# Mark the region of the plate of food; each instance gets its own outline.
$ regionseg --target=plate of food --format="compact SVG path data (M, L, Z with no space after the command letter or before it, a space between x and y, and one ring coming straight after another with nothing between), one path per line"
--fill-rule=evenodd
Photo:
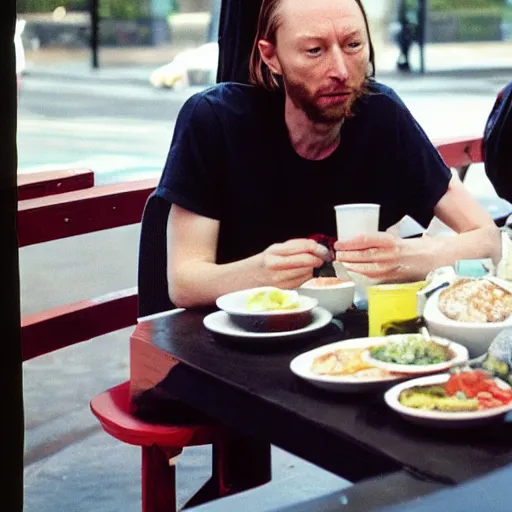
M291 371L299 377L320 388L340 392L364 392L379 389L386 385L390 385L411 376L404 374L396 373L383 369L377 368L364 361L362 357L365 351L375 342L375 338L366 337L335 342L306 352L294 358L290 364Z
M487 372L480 369L425 376L395 385L385 393L384 398L388 406L400 414L405 419L419 425L447 428L476 427L503 419L506 414L512 410L512 390L510 386L500 379L494 378Z
M363 359L372 366L394 372L413 374L427 374L445 371L455 365L461 365L469 359L469 354L467 348L460 344L437 337L428 337L419 333L413 334L401 334L375 338L375 342L363 352Z
M297 291L268 286L248 289L230 293L219 297L216 302L217 307L227 315L231 323L245 331L264 333L295 331L305 328L313 322L313 309L318 306L318 300L314 298L300 295Z
M430 333L462 344L468 348L470 357L478 357L487 351L493 339L503 330L512 327L512 283L495 278L483 277L485 278L461 278L457 279L447 287L433 294L427 301L423 313L423 317Z

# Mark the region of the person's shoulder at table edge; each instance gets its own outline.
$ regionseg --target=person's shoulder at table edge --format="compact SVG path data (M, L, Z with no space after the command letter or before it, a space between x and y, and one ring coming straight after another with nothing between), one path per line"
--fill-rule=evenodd
M252 85L233 82L226 82L218 84L196 93L188 99L186 101L182 108L182 112L189 110L194 117L206 116L208 110L212 115L223 116L231 114L236 116L251 113L257 114L262 112L257 108L271 105L280 94L274 93Z

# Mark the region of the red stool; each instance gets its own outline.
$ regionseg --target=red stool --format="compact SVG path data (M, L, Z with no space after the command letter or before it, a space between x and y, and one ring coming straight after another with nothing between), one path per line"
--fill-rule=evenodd
M184 507L195 506L231 493L224 479L222 448L223 442L229 432L220 425L212 424L189 425L183 426L151 424L138 419L131 414L130 407L129 382L125 382L108 390L93 398L90 404L91 410L98 419L105 431L120 441L142 447L141 483L142 491L142 512L173 512L177 510L176 501L176 483L175 460L185 447L209 444L214 444L212 477Z

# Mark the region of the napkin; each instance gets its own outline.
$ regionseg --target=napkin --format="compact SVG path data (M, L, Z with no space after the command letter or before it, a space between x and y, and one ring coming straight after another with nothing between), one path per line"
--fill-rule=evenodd
M332 264L336 275L339 279L346 280L348 279L353 281L355 286L354 293L354 302L365 301L367 300L367 288L374 285L381 284L383 280L368 277L364 275L351 271L347 270L341 262L335 261Z
M457 232L451 229L451 228L436 217L434 217L427 228L424 234L431 237L438 236L453 236L457 234Z

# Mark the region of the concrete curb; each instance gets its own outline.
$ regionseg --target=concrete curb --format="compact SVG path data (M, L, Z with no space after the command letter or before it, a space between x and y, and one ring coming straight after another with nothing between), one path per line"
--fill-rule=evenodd
M147 76L136 77L132 76L109 76L102 74L94 74L94 71L85 72L81 74L68 73L56 71L28 70L23 76L52 80L62 80L78 82L85 82L108 83L119 84L142 85L150 86L149 77L151 71L148 71Z

